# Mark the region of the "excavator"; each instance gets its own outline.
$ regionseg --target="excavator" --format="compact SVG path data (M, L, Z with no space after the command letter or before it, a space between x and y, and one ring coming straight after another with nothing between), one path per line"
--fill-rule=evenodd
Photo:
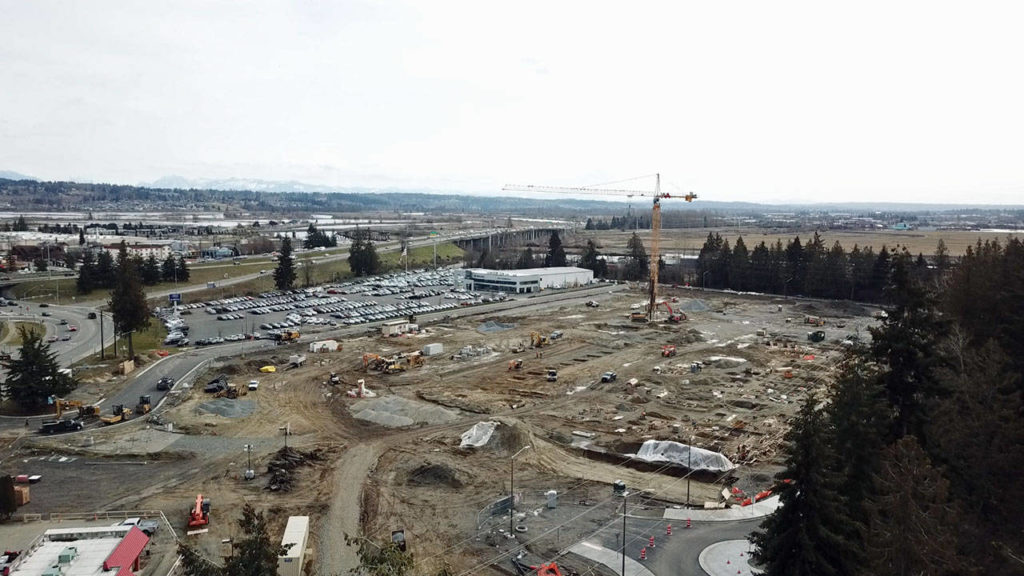
M663 345L661 353L662 357L673 357L677 355L677 350L675 345Z
M81 401L71 400L67 400L53 396L51 396L51 400L56 408L56 412L55 419L60 420L64 412L74 408L80 408L84 405Z
M667 320L672 323L678 323L686 320L687 318L685 314L680 311L674 311L670 305L667 301L659 301L657 305L660 306L664 306L668 311L668 316Z
M556 563L542 564L538 566L527 565L514 556L511 560L518 576L526 576L531 573L534 573L538 576L563 576Z
M531 347L535 348L539 348L545 346L549 344L549 339L548 337L537 332L532 332L530 337L531 339Z
M203 499L202 495L198 493L194 507L189 510L188 524L188 528L194 528L209 525L209 521L210 502Z

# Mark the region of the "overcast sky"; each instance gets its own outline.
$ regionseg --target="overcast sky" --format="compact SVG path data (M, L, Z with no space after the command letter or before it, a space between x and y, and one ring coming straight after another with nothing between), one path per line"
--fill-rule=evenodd
M494 193L505 183L585 186L661 172L669 190L693 190L709 201L900 201L1024 204L1024 39L1022 2L663 2L380 2L318 1L242 2L182 1L63 2L0 0L0 168L43 178L140 184L164 176L290 180L340 186L383 186Z

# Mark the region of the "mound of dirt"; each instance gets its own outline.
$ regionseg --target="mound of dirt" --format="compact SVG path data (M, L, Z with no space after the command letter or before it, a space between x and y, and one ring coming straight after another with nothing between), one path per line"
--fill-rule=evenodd
M461 488L463 483L457 476L456 471L449 467L442 464L424 464L411 471L406 481L406 484L416 486L446 486L452 488Z
M514 454L525 446L531 445L530 434L515 424L503 421L495 430L489 442L484 448L508 455Z

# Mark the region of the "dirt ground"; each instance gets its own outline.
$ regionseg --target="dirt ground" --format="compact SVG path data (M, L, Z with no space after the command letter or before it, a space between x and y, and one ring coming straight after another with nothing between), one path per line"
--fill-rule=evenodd
M340 573L354 562L353 549L344 547L342 532L387 541L392 530L404 529L420 573L448 564L457 572L508 573L486 566L495 555L525 542L534 553L550 554L603 527L617 513L610 486L617 479L644 493L643 505L656 511L690 503L719 502L722 488L735 486L751 494L769 487L780 463L780 443L789 419L809 391L827 392L844 347L838 341L856 333L866 339L872 311L858 306L679 290L663 295L689 316L686 322L630 323L630 306L644 301L641 292L602 293L598 309L583 306L588 297L429 326L426 334L400 338L364 337L345 340L343 352L312 355L303 368L283 370L292 346L214 366L209 374L225 372L238 385L258 378L259 389L231 401L192 390L152 422L139 421L73 437L37 440L24 444L2 467L44 474L45 481L33 486L33 502L21 510L29 513L160 508L183 536L187 509L200 492L213 501L209 533L185 537L214 558L227 554L223 540L238 535L235 520L243 501L267 512L277 539L289 515L304 514L313 518L309 573ZM722 453L739 467L729 473L704 473L687 478L684 468L640 463L630 458L647 439L675 441ZM442 343L445 352L393 375L363 368L363 354L389 355L419 351L427 343ZM515 491L523 495L516 523L530 530L516 540L508 539L508 512L490 515L485 508L509 493L510 457L529 445L515 460ZM284 474L291 490L268 490L268 463L286 444L303 461ZM491 440L479 448L460 448L460 436L478 422L498 422ZM824 318L825 342L808 342L806 315ZM529 348L532 332L548 336L556 330L564 334L541 348ZM360 378L376 398L350 398ZM250 445L255 480L243 479ZM559 508L544 508L550 490L558 492ZM273 375L257 370L270 362L283 368ZM618 372L615 382L599 381L605 371ZM676 356L662 357L664 345L676 345ZM556 383L545 379L551 367L559 372ZM521 371L508 368L514 358L524 361ZM340 385L329 384L332 371L340 376Z

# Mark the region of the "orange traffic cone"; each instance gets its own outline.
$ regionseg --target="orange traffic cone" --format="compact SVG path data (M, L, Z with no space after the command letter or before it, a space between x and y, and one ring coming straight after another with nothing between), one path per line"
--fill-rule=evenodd
M649 537L649 546L650 548L654 548L655 546L655 539L653 535Z
M641 549L640 556L639 558L641 561L646 559L646 547L645 547Z
M689 518L687 518L686 523L686 528L691 528L691 519Z
M671 524L668 524L666 528L666 534L667 536L671 536L672 531L672 527Z

